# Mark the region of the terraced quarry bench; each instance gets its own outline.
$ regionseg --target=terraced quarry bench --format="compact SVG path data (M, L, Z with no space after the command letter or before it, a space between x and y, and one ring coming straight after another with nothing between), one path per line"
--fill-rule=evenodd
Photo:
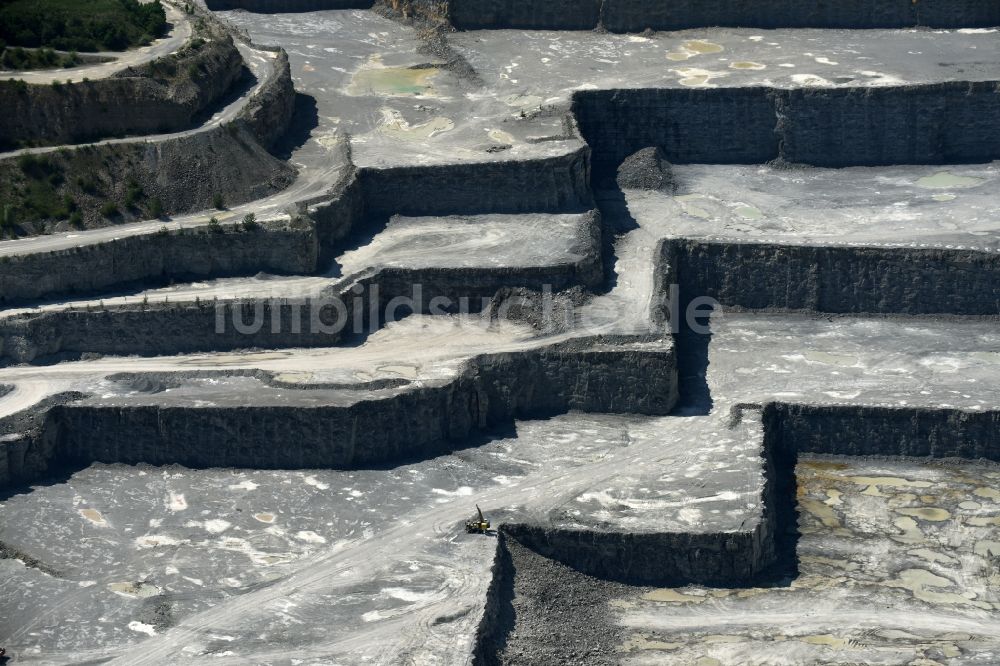
M491 664L993 663L1000 658L1000 537L997 287L1000 21L992 3L949 0L779 3L557 2L344 3L239 1L211 5L259 82L191 133L245 141L289 175L280 191L251 191L214 211L201 193L172 217L0 242L0 613L0 642L20 661ZM498 529L485 537L462 529L478 504ZM203 162L223 178L242 166L222 151ZM188 131L121 141L187 141Z

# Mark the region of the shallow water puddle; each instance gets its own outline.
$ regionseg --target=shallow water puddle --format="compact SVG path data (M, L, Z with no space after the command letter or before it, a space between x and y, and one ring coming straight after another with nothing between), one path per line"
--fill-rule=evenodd
M382 96L434 96L438 93L431 82L440 72L440 68L435 66L418 66L416 67L365 67L355 73L347 89L347 94L355 96L375 95Z
M724 46L703 40L688 40L675 50L667 53L666 57L671 60L676 61L682 61L687 60L698 55L717 53L724 51Z
M81 516L95 525L104 526L108 524L101 513L93 509L79 509L78 511Z
M960 176L946 171L942 171L930 176L926 176L917 180L916 185L923 188L934 189L967 188L975 187L983 183L983 179L965 176Z

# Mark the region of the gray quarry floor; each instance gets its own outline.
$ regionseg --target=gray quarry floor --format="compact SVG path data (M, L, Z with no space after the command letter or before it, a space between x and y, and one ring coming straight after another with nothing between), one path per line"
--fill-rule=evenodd
M771 242L830 246L847 245L969 249L995 253L1000 245L1000 205L996 193L1000 187L1000 167L996 163L983 165L866 167L835 169L716 165L680 165L673 167L676 190L672 195L659 192L627 191L628 211L642 224L668 220L665 226L670 236L721 241Z
M463 663L479 618L496 538L465 535L460 526L477 501L493 517L556 516L561 523L625 527L636 521L635 511L647 504L669 514L684 506L697 507L697 514L680 509L674 519L679 529L733 529L747 512L756 510L759 467L754 444L732 437L716 419L656 418L571 414L548 420L516 423L515 428L448 456L383 470L341 472L318 470L297 471L205 470L94 465L58 482L12 496L3 502L1 540L7 548L40 561L32 566L3 559L3 621L22 660L44 662L120 655L130 663L179 663L202 655L224 663L321 657L358 663L367 657L383 663ZM629 478L698 478L708 482L668 488L659 498L632 491L612 500L602 484L616 474ZM142 640L169 630L178 631L168 641ZM693 437L706 443L704 451L689 448ZM712 475L715 469L737 476Z
M357 166L388 166L517 160L562 155L580 148L581 140L568 135L561 113L521 117L521 113L535 110L541 100L513 94L502 98L455 73L441 56L424 54L416 30L365 11L329 11L304 14L262 15L240 12L219 13L235 24L248 30L259 43L279 43L288 51L296 87L315 97L319 122L312 139L322 142L345 132L351 135L352 157ZM494 152L501 145L509 148Z
M580 89L626 88L729 87L769 86L782 88L856 86L882 86L954 80L993 80L1000 47L996 29L936 30L814 30L792 29L763 30L710 28L644 36L571 32L498 30L460 33L449 39L491 87L504 91L552 95Z

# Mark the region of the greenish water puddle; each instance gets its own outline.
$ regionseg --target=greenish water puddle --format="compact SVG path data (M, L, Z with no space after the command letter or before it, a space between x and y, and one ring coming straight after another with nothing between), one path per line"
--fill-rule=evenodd
M931 176L927 176L919 179L916 184L921 188L936 189L967 188L975 187L983 183L983 179L965 176L961 176L948 172L942 171Z
M432 84L432 80L441 70L436 67L384 67L382 68L367 68L359 70L354 76L348 88L348 94L357 96L368 95L393 96L434 96L438 93Z
M739 206L735 209L735 213L744 219L753 220L759 220L763 218L763 212L755 206L745 204Z

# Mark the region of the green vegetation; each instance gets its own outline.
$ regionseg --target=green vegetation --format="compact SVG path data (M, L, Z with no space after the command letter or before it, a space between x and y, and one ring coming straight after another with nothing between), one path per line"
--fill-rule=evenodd
M254 213L249 213L243 217L242 224L244 231L251 231L255 230L260 227L256 220L256 217Z
M75 50L66 54L61 54L48 47L35 50L29 50L19 47L7 47L0 39L0 68L7 70L22 70L68 68L80 64L80 59Z
M8 204L9 205L4 205L0 211L0 235L4 234L8 231L13 229L16 222L16 215L14 207Z
M163 35L166 29L165 11L158 1L142 5L136 0L0 0L0 39L11 46L32 47L46 47L67 51L91 52L108 50L117 51L144 44Z
M209 219L208 228L211 233L222 233L221 225L217 217L214 216Z
M216 193L213 197L213 207L219 210L225 210L225 204L224 199L221 193Z
M128 183L124 201L124 205L128 208L135 208L144 193L142 187L132 180Z
M76 178L76 186L83 192L90 195L95 195L99 193L99 188L97 182L91 177L83 177L81 176Z
M112 201L107 201L101 206L100 211L101 215L106 218L110 218L118 214L119 211L117 205Z
M148 206L149 214L154 218L158 218L162 217L164 210L163 205L161 199L155 197L150 200Z
M26 179L20 190L19 211L10 206L11 221L6 226L13 226L13 217L19 212L23 213L19 217L30 219L41 218L68 219L77 207L76 203L70 196L60 196L57 191L58 187L64 183L65 179L62 167L51 161L48 157L28 154L19 157L17 161L18 167Z

